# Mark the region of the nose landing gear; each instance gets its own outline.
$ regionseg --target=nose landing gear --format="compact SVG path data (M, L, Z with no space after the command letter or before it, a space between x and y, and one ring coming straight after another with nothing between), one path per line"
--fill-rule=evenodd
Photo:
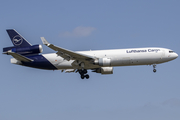
M156 69L156 65L154 63L153 67L153 71L155 74L157 70Z

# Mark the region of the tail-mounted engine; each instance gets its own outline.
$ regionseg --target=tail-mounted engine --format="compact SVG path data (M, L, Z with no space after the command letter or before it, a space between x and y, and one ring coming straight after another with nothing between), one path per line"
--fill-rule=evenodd
M104 66L110 66L111 64L111 59L109 58L98 58L100 59L96 59L93 64L95 65Z
M98 68L91 72L94 72L104 74L113 74L113 67L100 67L102 68Z
M41 45L32 45L34 46L24 47L9 47L3 48L3 52L8 54L8 50L9 51L23 55L36 54L42 53L43 49Z

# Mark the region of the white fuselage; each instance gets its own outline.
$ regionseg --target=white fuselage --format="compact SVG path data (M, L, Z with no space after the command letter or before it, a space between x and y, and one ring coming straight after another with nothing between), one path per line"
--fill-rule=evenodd
M81 79L87 78L85 79L89 79L89 75L87 74L90 69L94 72L104 74L113 74L113 67L119 66L123 66L146 65L153 65L153 72L156 72L156 64L158 64L170 61L176 59L178 56L178 54L169 49L156 47L142 48L118 49L105 50L101 50L79 51L74 51L63 48L50 43L43 37L41 37L41 39L44 45L57 52L56 53L48 54L40 54L43 50L41 45L32 45L19 34L16 30L12 29L8 29L7 32L10 37L12 42L14 46L12 47L7 47L3 48L3 54L11 55L13 58L11 59L11 63L29 67L47 70L61 70L69 73L70 72L77 72L81 75Z
M141 65L147 65L158 64L170 61L178 57L178 56L176 53L169 49L163 48L158 48L152 47L154 48L140 48L122 49L104 50L85 51L80 51L76 52L78 53L95 57L96 58L109 58L111 62L110 61L110 65L103 66L106 67L124 66ZM73 60L68 61L63 58L59 56L55 53L51 54L43 54L44 57L52 64L58 69L74 69L73 65L72 67ZM85 62L85 69L91 69L101 67L103 67L98 65L93 65L93 64L89 62Z

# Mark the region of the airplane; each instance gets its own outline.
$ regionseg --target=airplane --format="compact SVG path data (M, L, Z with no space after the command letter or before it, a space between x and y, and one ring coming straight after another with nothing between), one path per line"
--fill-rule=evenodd
M174 50L164 48L154 47L139 48L119 49L101 50L79 51L73 51L59 47L49 43L44 37L41 37L43 44L55 51L56 51L56 53L46 54L41 54L43 51L42 45L32 45L22 36L14 29L8 29L6 30L14 46L10 47L3 48L3 54L11 55L14 58L11 58L11 63L14 64L30 67L48 70L61 70L67 72L65 73L75 72L80 74L81 78L82 79L87 78L85 79L89 79L89 75L87 74L88 70L92 70L92 72L94 72L104 74L113 74L113 67L122 66L148 65L152 65L153 67L153 71L155 74L156 70L156 65L158 64L167 62L176 59L179 55L173 51Z

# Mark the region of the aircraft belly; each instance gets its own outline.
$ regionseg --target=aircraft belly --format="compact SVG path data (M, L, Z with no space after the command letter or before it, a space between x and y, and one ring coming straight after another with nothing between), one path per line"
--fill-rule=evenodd
M143 65L156 64L160 62L161 57L161 53L148 53L146 54L145 54L134 56L134 58L135 59L131 60L131 64L136 65Z
M57 68L52 64L51 63L51 62L42 55L37 55L33 56L29 56L27 57L33 60L32 62L22 62L21 61L22 65L30 67L42 69L51 70L56 70Z
M64 60L66 61L64 61L56 65L57 68L60 69L73 69L73 66L71 65L73 61L72 60L68 61Z

